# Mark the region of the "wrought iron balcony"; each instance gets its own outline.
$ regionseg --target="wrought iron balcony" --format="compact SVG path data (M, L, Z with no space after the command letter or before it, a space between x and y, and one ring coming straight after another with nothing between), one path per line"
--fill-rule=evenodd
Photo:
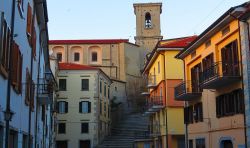
M149 75L148 78L148 83L147 87L150 88L155 88L157 86L156 81L156 75Z
M239 62L228 63L218 62L216 63L215 63L210 67L202 72L202 76L201 87L207 89L215 89L221 87L226 86L240 80L241 78Z
M39 82L38 86L37 84L38 98L38 102L43 105L47 105L52 103L53 101L52 102L53 96L53 83L47 81L43 79L40 79Z
M199 86L198 81L196 84L194 80L193 83L190 81L185 81L175 87L175 100L180 101L189 101L197 98L201 96L201 88Z
M152 108L158 111L159 110L165 107L165 105L163 101L163 96L152 96L151 98L153 106L152 104Z
M141 95L148 96L150 95L150 92L148 88L144 87L142 88L141 89Z

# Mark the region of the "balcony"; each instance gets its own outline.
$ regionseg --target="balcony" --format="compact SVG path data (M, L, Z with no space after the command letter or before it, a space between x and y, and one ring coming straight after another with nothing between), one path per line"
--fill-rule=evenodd
M156 81L156 76L154 75L149 75L148 78L148 83L147 87L150 89L155 88L157 86Z
M201 87L207 89L214 89L219 88L230 85L231 84L235 82L240 81L241 77L240 73L240 69L239 62L229 63L221 62L217 62L219 63L214 63L211 67L206 70L205 69L202 73L202 76Z
M53 84L43 79L40 79L39 82L38 86L37 84L38 98L38 102L43 105L47 105L52 103L53 95Z
M189 101L197 98L201 96L201 90L198 84L195 84L194 81L192 85L191 81L185 81L183 82L177 86L176 85L174 92L175 90L175 100L180 101Z
M141 95L145 96L149 96L150 94L150 92L148 88L143 87L142 89L141 87L140 93L141 91Z
M163 96L153 96L151 97L152 103L152 109L156 110L157 111L164 108L165 106L165 105L163 101Z

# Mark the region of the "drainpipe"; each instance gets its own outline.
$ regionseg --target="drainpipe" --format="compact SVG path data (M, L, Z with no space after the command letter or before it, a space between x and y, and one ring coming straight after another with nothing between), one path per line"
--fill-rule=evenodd
M245 106L244 109L244 114L243 112L244 118L244 129L245 143L245 147L249 147L247 145L247 130L246 119L246 115ZM239 18L238 21L239 19L238 23L238 27L239 25L240 27L240 22L246 23L247 27L247 33L248 34L247 38L249 42L249 23L246 21L241 21ZM241 66L242 76L243 74L243 67L242 60L241 61ZM242 84L243 94L244 92L244 86L243 81L244 81L242 78ZM239 42L240 44L240 48L241 46L241 35L240 35L239 36L240 42ZM240 53L241 59L242 59L242 53L240 49ZM241 31L241 29L239 26L239 35ZM247 60L248 60L248 58L244 58ZM244 105L245 103L245 98L244 100ZM248 42L248 46L249 48L249 44ZM248 53L245 54L248 55ZM247 61L246 64L247 66ZM247 68L248 70L248 65Z
M6 106L6 108L5 114L11 114L10 104L11 100L10 101L11 89L12 73L12 61L13 63L12 59L9 59L8 63L9 63L8 75L7 88ZM13 0L12 2L12 6L11 23L11 32L10 43L10 47L9 56L13 55L12 54L13 48L13 46L14 31L15 21L14 23L15 19L15 10L16 0ZM5 148L8 148L9 142L9 136L10 130L9 123L11 119L9 119L5 118L6 125L4 126L6 126L5 137Z
M166 100L165 98L166 103L165 101L166 108L166 112L165 110L166 116L166 122L165 120L166 124L166 148L168 148L169 147L168 142L169 144L168 139L168 116L167 112L168 114L167 109L167 97L166 93L167 89L166 80L166 72L165 61L166 63L165 59L165 55L161 53L157 50L156 49L156 53L157 53L163 56L164 61L163 65L164 63L163 67L164 66L163 70L164 72L164 81L165 89L164 93ZM157 46L158 48L158 45Z

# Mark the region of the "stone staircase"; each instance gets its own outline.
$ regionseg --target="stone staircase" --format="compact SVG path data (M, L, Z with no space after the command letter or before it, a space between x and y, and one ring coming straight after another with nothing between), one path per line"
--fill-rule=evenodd
M134 114L128 114L116 127L112 128L111 133L111 135L105 138L103 142L99 145L98 144L97 148L133 148L134 140L137 139L144 139L148 132L148 126L149 122L148 117L145 117L138 113Z

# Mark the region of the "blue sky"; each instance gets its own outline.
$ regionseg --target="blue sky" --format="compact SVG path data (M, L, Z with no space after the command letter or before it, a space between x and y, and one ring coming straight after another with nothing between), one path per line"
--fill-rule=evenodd
M164 39L179 37L197 34L198 35L203 31L220 16L231 7L238 5L247 1L248 0L163 0L91 0L48 0L49 26L49 33L50 39L115 39L113 38L122 39L130 39L131 42L134 42L135 31L136 31L135 17L133 9L133 3L150 2L162 2L163 4L161 18L161 29Z

